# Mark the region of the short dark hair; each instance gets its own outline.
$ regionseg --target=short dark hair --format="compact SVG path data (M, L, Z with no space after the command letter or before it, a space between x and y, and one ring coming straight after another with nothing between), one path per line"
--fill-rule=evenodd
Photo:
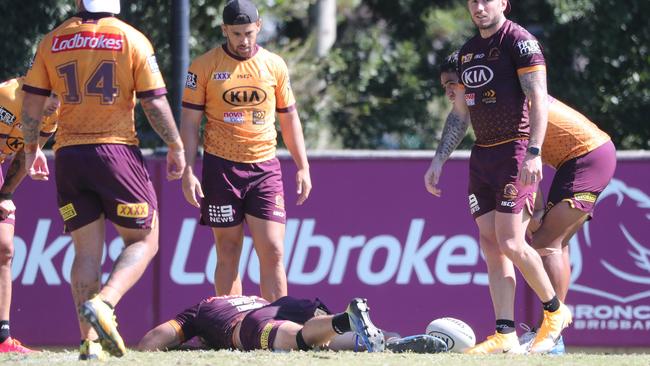
M448 56L447 56L445 60L440 67L440 73L447 72L457 73L459 52L458 50L457 50L453 52Z
M227 25L235 25L255 23L259 18L259 14L255 5L250 0L230 0L225 5L222 13L223 23Z

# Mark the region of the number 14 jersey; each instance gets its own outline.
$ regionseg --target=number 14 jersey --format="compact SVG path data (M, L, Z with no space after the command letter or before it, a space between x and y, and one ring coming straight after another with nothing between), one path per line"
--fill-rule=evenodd
M166 94L165 85L157 64L152 45L144 35L134 28L107 13L92 13L82 12L69 19L44 37L39 45L32 65L27 75L23 88L26 92L48 96L52 90L61 98L60 116L55 149L72 145L111 143L138 145L134 122L134 110L136 99Z

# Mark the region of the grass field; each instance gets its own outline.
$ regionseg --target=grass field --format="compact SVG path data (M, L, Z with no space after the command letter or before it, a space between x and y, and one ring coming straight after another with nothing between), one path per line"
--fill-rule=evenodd
M362 366L409 365L479 366L503 366L507 365L530 366L650 366L650 354L601 354L573 353L558 357L548 356L501 355L483 356L472 356L450 353L424 355L412 354L333 352L328 351L314 352L275 353L263 351L248 352L218 351L176 351L174 352L152 352L146 353L130 352L121 359L111 358L101 364L142 365L171 365L188 366L192 365L247 366L257 365L268 366L305 366L347 365ZM8 355L0 355L0 365L81 365L76 350L62 351L45 351L30 356Z

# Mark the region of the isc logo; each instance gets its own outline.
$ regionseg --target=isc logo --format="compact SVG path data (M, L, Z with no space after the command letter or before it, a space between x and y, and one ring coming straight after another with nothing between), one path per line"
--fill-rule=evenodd
M265 101L267 96L265 91L263 89L255 87L237 87L228 90L224 92L223 96L223 100L227 103L234 106L255 106L260 104Z
M492 80L494 75L492 70L488 67L483 65L476 65L478 66L473 66L465 70L462 74L462 78L463 84L467 87L472 88L476 88L481 87L487 84Z

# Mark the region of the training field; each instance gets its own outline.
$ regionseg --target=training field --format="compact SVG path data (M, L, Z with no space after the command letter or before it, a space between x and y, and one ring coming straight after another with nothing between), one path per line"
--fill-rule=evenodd
M187 366L191 365L246 366L258 365L269 366L304 366L323 366L327 365L338 366L349 365L360 366L415 365L430 366L434 365L455 366L503 366L507 365L528 366L623 366L650 366L650 354L596 354L574 353L559 357L537 355L533 356L515 355L472 356L448 353L427 355L380 353L374 354L346 352L306 352L274 353L263 351L250 352L214 351L178 351L174 352L154 352L148 353L130 352L121 359L112 358L101 364L112 364L131 365L135 364ZM24 356L0 355L0 365L83 365L77 358L77 351L62 351L54 352L46 351L36 355Z

